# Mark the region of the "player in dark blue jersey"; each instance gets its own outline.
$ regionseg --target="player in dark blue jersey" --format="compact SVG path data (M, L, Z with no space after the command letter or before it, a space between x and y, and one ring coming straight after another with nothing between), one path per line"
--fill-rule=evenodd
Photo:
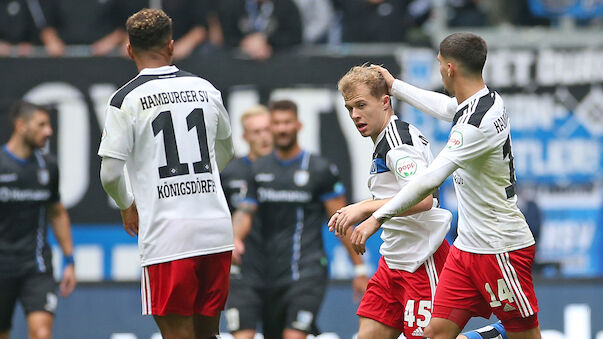
M242 256L242 277L239 288L232 289L226 313L229 328L237 339L253 337L257 324L261 322L264 338L305 338L308 333L317 334L316 317L327 286L327 263L322 241L322 228L328 216L345 206L344 189L335 166L322 157L314 155L300 148L297 142L297 134L301 128L295 104L287 99L270 104L272 134L276 150L254 162L248 174L248 189L245 199L240 203L234 216L235 238L242 240L257 236L260 241L247 241L244 248L236 247L235 253ZM367 281L367 273L361 258L353 252L348 239L344 237L343 241L359 273L353 282L357 294L365 290ZM260 222L251 222L253 213Z
M65 265L60 286L61 296L67 296L75 289L76 281L74 270L73 247L68 213L60 201L58 168L55 159L41 152L52 132L49 115L45 108L21 100L11 108L10 116L14 127L12 136L0 151L0 339L8 339L16 301L20 302L26 314L30 338L51 338L53 316L57 306L56 283L53 276L51 250L46 239L48 217L56 237L62 250Z

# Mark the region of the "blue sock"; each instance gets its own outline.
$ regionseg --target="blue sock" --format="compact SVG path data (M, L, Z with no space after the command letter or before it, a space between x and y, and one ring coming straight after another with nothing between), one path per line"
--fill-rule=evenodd
M506 331L501 323L499 322L487 326L470 332L462 333L469 339L507 339Z

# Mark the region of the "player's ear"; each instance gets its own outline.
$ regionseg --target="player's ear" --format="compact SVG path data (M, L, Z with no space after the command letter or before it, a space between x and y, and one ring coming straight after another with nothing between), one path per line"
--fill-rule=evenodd
M132 49L132 47L129 42L127 45L127 52L129 57L134 60L134 55Z
M171 57L173 55L174 47L174 40L170 40L168 43L168 52Z
M388 110L391 105L391 98L389 95L385 94L384 94L381 99L382 104L383 106L383 110Z

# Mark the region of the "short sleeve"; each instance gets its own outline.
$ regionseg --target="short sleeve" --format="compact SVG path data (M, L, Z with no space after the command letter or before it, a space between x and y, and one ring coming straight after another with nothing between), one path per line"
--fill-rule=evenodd
M324 202L336 198L345 194L345 188L340 179L339 172L337 166L333 164L328 164L317 174L321 178L320 182L320 186L318 187L318 191L321 201Z
M427 160L422 152L414 146L404 144L389 151L386 155L386 165L395 176L397 181L401 187L416 177L427 168L428 164Z
M98 155L104 157L110 157L126 161L133 148L133 120L127 112L110 105L107 109L105 125L103 131L99 148Z
M481 130L474 126L469 124L460 124L462 125L457 125L451 130L447 144L439 154L462 168L465 168L468 162L480 156L492 148L492 138L487 138L486 136Z
M211 94L212 101L218 112L218 127L216 137L217 139L222 140L229 138L231 135L231 130L230 119L228 113L225 108L223 104L220 92L216 91L217 92Z

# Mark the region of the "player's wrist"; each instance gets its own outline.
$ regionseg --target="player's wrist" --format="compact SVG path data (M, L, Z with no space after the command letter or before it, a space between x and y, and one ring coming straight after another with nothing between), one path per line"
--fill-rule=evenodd
M356 277L360 277L362 276L367 277L368 275L368 266L364 264L359 264L354 266L354 276Z
M73 266L75 265L74 258L75 257L71 254L67 255L64 255L63 258L63 266L65 267L70 265Z

